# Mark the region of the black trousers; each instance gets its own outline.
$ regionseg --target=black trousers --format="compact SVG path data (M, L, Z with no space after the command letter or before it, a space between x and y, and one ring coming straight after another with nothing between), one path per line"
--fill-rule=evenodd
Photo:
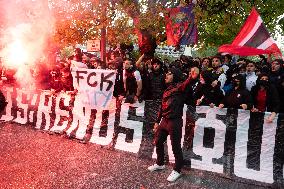
M175 160L174 170L180 173L183 165L183 155L181 146L182 130L183 122L182 118L174 119L169 119L163 118L159 126L155 136L156 149L157 157L157 165L164 165L164 144L167 140L167 136L170 135L171 142L173 154L174 154Z

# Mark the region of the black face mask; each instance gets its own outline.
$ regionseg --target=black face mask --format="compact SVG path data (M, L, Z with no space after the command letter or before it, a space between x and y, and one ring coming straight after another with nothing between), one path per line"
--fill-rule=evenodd
M264 80L260 80L259 83L259 85L266 87L268 87L268 83L269 85L268 81Z

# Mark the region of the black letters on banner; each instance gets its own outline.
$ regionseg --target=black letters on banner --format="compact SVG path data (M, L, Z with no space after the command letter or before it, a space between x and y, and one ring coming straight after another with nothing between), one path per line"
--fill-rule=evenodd
M80 79L84 79L84 77L79 75L82 73L85 74L89 73L86 71L78 71L77 69L76 74L75 78L77 79L78 87L79 85L79 81Z
M97 81L95 81L95 82L91 84L90 82L90 78L93 76L96 76L96 74L97 73L93 72L89 74L87 78L87 84L92 87L96 87L97 85Z
M101 78L100 89L102 92L103 88L103 83L106 82L109 84L106 90L107 91L109 91L111 88L113 84L114 83L110 80L107 80L115 74L114 72L111 73L107 74L109 75L104 76L104 73L101 74Z

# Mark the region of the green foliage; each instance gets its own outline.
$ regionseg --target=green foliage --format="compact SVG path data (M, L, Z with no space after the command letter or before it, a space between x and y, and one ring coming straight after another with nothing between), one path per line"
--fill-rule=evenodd
M206 57L215 56L218 51L218 48L216 47L209 47L205 48L195 49L192 51L192 56L195 57Z
M196 17L196 22L198 23L199 35L199 46L205 48L209 46L219 46L226 43L231 43L232 41L239 31L245 20L249 14L254 5L262 18L269 31L273 34L275 33L276 18L284 13L283 7L284 5L284 0L258 0L250 1L228 0L200 0L197 5L195 9Z
M166 39L164 15L167 14L167 7L173 7L179 4L186 5L189 1L184 0L180 1L175 0L169 1L159 0L155 1L151 0L136 0L132 1L128 0L114 0L110 1L96 0L71 0L67 1L57 0L51 0L52 10L56 18L56 26L55 39L59 44L63 46L71 44L82 43L89 39L100 38L100 29L106 26L108 44L112 45L123 42L124 43L137 42L136 29L148 29L153 35L157 37L158 43L162 42ZM217 47L226 43L231 43L239 31L246 18L254 5L256 7L269 31L273 34L275 31L276 19L284 13L284 0L255 0L251 1L227 0L198 0L194 10L196 17L195 21L198 25L199 39L198 47L202 49L210 47ZM278 22L284 30L283 18ZM135 22L139 19L139 23Z

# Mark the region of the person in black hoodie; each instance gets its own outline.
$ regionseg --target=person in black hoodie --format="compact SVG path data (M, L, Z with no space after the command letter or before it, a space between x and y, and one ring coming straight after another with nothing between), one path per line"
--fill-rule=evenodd
M233 74L232 79L233 87L232 91L228 92L225 96L224 98L219 105L219 109L225 107L229 109L226 111L233 112L237 112L239 108L240 109L249 110L252 108L252 102L250 93L246 88L246 86L245 77L240 74ZM225 141L224 146L224 152L222 158L214 160L215 161L220 163L224 163L227 162L231 164L233 164L235 152L235 143L236 139L237 125L235 124L231 124L229 123L226 127ZM237 119L232 117L236 114L234 114L228 119Z
M233 85L234 86L232 91L227 94L226 94L224 98L219 105L219 108L224 108L222 107L231 108L240 109L240 108L245 110L249 109L249 111L252 107L252 101L250 93L245 87L245 79L242 75L238 74L239 75L233 75L232 79Z
M123 96L125 93L123 78L123 59L119 57L120 58L116 58L113 62L115 64L116 70L116 75L114 89L113 96L117 98L120 96Z
M280 59L275 59L271 64L270 82L276 86L279 96L280 97L284 95L284 61ZM284 99L282 98L280 98L280 102L279 113L284 113Z
M259 75L255 86L253 86L251 92L253 103L253 107L251 111L254 112L271 112L270 116L267 120L267 122L271 123L279 111L279 106L280 102L278 92L275 86L269 82L269 75L265 73L263 73Z
M270 79L271 83L272 83L276 86L278 86L280 83L281 77L284 73L283 69L284 61L280 59L275 59L273 62L272 60L271 67Z
M189 84L192 78L191 74L184 82L180 83L183 79L183 74L179 69L175 68L171 68L166 75L165 81L167 88L163 94L162 102L160 111L159 111L157 120L154 126L155 137L155 141L157 156L157 163L147 168L149 171L153 171L165 169L164 160L164 143L167 139L167 136L170 135L173 153L174 153L175 161L174 169L167 179L169 182L173 182L181 176L181 169L183 165L183 155L181 147L182 130L183 122L182 118L183 114L183 108L185 97L185 89Z
M165 76L163 68L163 64L162 61L157 58L153 58L151 61L152 68L150 73L147 69L147 77L144 77L142 80L144 88L143 91L144 99L147 100L161 100L162 98L163 93L166 88L165 80Z
M196 102L197 98L196 97L196 93L198 90L198 86L200 85L199 76L200 76L199 69L198 67L191 67L189 75L193 76L190 82L185 91L186 96L185 103L187 106L186 117L185 132L184 136L183 151L186 153L183 155L187 156L187 153L191 153L193 146L194 131L195 127L196 109Z
M212 85L212 83L214 80L214 78L212 72L207 70L200 73L200 82L198 86L197 87L195 97L197 106L202 105L210 106L211 107L218 106L221 102L221 101L224 97L223 91L220 89L220 85L215 85L217 86Z

